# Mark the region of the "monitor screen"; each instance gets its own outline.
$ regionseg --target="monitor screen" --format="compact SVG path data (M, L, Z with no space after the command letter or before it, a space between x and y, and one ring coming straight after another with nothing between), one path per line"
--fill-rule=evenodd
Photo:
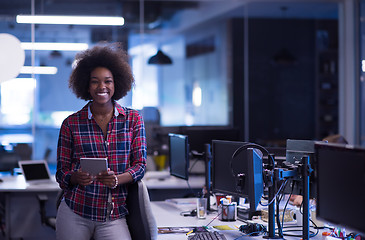
M240 147L246 143L244 142L227 141L217 140L213 140L212 143L212 191L217 193L221 193L233 195L237 195L238 191L237 186L236 179L233 175L230 164L231 158L234 152ZM242 173L247 172L247 164L243 161L237 161L239 160L233 162L233 168L235 169L235 173ZM243 156L244 154L240 155Z
M365 180L365 149L348 145L342 145L319 143L315 143L315 153L317 161L316 172L317 170L317 202L316 211L317 217L332 224L346 227L350 230L365 234L365 226L364 222L365 210L365 196L364 192Z
M169 138L169 153L170 173L171 175L187 180L188 180L189 175L188 170L189 172L189 152L188 137L184 135L178 134L170 133L168 134Z
M183 134L189 136L189 146L191 151L196 151L200 153L204 152L204 144L211 144L213 140L221 140L234 141L238 141L240 136L240 132L237 128L219 127L206 127L200 126L202 127L188 127L182 130Z
M259 150L251 148L248 148L247 151L248 169L248 173L247 175L249 184L248 189L248 197L250 205L250 209L252 209L256 210L261 199L263 194L264 185L263 180L263 154Z
M262 153L258 150L250 148L244 149L233 160L232 157L236 150L248 143L242 142L214 140L212 142L212 191L216 193L221 193L248 198L250 202L250 211L254 212L255 211L260 200L263 192L262 165ZM243 186L238 186L238 179L235 177L239 174L243 174L244 176ZM232 160L232 168L231 165L231 158Z

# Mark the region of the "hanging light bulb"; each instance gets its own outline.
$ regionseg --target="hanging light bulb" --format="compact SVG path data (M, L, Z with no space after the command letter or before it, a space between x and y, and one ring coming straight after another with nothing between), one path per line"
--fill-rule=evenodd
M166 64L172 64L172 61L170 57L165 54L160 50L158 50L156 54L157 55L152 56L148 61L148 64L159 64L163 65Z
M287 66L294 64L297 60L291 52L285 47L284 47L276 53L273 57L272 59L273 63L278 65ZM286 12L288 8L284 6L281 8L283 18L286 19ZM280 30L283 32L283 29ZM280 34L283 35L283 33Z

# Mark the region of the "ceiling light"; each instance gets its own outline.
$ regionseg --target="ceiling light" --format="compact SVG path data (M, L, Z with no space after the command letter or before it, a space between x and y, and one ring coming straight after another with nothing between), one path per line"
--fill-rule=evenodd
M172 61L170 57L166 55L160 50L158 50L158 52L148 60L148 64L172 64Z
M63 16L41 15L17 15L16 18L17 23L40 24L56 24L79 25L103 25L120 26L124 25L124 17L114 17L92 16Z
M56 74L58 70L57 67L43 66L38 66L34 67L30 66L23 66L21 69L20 73L23 74L52 74L52 75Z
M33 50L31 49L38 50L49 50L68 51L80 51L88 49L88 44L84 43L57 43L37 42L33 43L29 42L23 42L22 41L21 46L24 50Z

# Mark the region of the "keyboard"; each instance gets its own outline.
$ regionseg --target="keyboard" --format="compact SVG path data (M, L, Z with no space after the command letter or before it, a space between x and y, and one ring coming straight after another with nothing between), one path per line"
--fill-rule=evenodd
M227 240L225 236L222 234L216 231L211 231L213 232L202 232L196 233L192 236L190 236L189 235L188 240Z

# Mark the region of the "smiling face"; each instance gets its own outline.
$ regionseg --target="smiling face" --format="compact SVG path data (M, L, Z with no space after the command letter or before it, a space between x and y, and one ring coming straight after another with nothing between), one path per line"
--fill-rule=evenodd
M91 72L90 77L89 92L94 102L94 103L102 105L112 103L111 99L114 94L115 89L114 88L114 81L112 73L106 68L102 67L97 67Z

